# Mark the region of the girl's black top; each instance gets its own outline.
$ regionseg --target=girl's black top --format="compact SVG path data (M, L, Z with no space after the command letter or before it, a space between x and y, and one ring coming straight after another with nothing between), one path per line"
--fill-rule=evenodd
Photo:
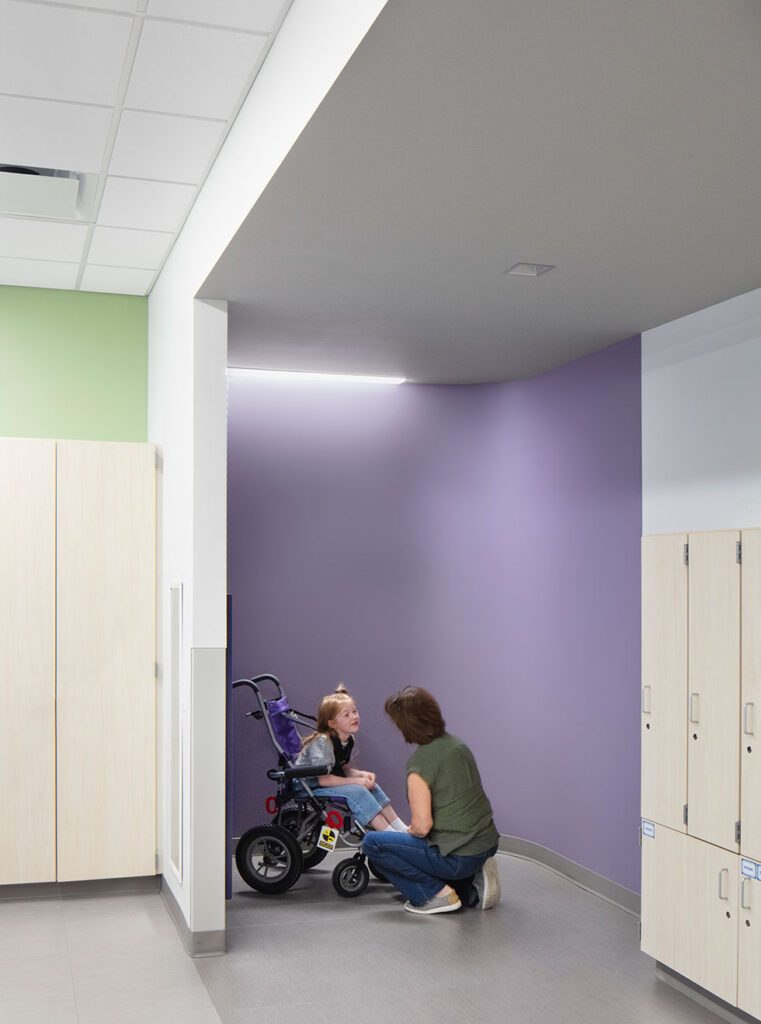
M342 744L338 736L331 735L335 758L335 763L330 773L340 777L346 777L344 769L350 760L354 745L354 738L350 736L346 744Z

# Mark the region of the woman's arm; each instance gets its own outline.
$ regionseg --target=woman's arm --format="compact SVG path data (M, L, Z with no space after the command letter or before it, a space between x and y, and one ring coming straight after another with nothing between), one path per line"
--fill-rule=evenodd
M407 778L408 798L411 810L411 821L408 832L418 837L423 838L430 832L433 825L431 802L431 792L428 785L418 773L410 773Z

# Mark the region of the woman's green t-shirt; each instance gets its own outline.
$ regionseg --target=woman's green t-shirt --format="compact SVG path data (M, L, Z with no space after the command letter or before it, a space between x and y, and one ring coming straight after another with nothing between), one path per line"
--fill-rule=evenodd
M446 732L429 743L419 746L409 758L406 767L407 774L416 773L424 780L430 789L433 826L426 839L432 845L437 845L444 856L453 853L463 856L485 853L498 844L499 834L493 822L491 805L483 789L479 773L472 753L462 740Z

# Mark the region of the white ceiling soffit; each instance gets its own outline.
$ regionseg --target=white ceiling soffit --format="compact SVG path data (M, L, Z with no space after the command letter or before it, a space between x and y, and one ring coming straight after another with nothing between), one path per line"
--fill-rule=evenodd
M24 175L24 183L7 180L19 176L0 171L0 283L147 295L167 256L293 0L0 0L0 165L74 173L77 183L75 202L63 207L64 178Z
M230 300L230 364L389 375L440 383L495 381L531 376L642 331L761 285L761 116L761 4L756 0L561 0L526 3L521 0L390 0L209 277L201 294ZM532 278L504 273L518 262L555 265L550 272Z

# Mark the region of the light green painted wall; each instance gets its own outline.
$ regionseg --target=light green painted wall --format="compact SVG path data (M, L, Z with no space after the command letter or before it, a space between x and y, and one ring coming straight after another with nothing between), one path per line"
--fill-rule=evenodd
M97 440L145 441L147 437L147 297L0 286L0 436L44 437Z

